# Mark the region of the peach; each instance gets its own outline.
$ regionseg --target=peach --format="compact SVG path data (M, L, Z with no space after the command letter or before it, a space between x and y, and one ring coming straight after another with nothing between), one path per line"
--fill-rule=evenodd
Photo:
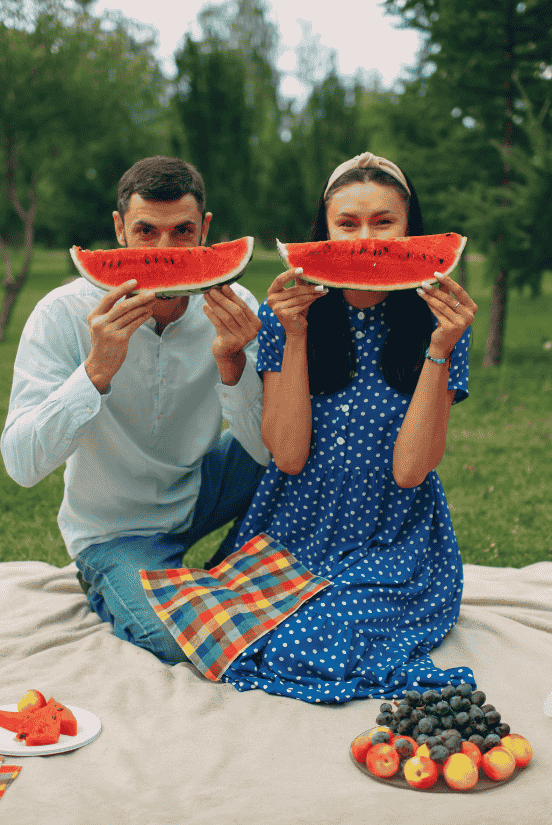
M437 780L439 775L439 771L437 765L430 758L423 756L418 756L419 750L416 755L412 757L405 763L403 771L405 779L412 788L423 789L433 786Z
M488 777L496 781L501 781L510 777L515 769L515 759L512 753L504 747L496 746L487 751L482 757L481 766Z
M366 756L366 766L371 773L377 777L386 778L390 777L397 773L400 763L400 759L399 755L392 746L381 743L371 747Z
M467 741L462 741L461 746L461 752L470 758L478 770L481 764L482 755L480 750L475 743Z
M351 751L355 759L361 764L365 764L366 756L368 751L371 747L371 741L369 735L360 735L354 739L351 745Z
M19 712L27 710L27 711L40 709L47 704L45 697L41 692L35 689L30 689L25 692L18 703L17 708Z
M456 790L468 790L472 788L477 784L478 778L478 770L471 758L464 753L454 753L445 762L443 768L443 776L448 786Z
M430 750L427 745L428 744L423 744L417 748L416 753L415 755L426 758L430 758Z
M529 742L522 736L518 734L509 734L501 739L501 746L510 751L514 757L515 761L516 767L524 767L532 760L533 751Z

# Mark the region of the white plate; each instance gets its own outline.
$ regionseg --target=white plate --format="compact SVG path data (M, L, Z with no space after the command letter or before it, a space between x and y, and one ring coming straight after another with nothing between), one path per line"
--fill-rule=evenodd
M12 756L31 756L50 755L75 750L88 744L98 737L101 731L101 721L94 713L69 705L65 706L73 713L77 721L77 736L60 735L59 740L55 745L28 746L23 742L14 741L15 733L0 727L0 754ZM0 710L9 711L17 711L17 704L1 705Z

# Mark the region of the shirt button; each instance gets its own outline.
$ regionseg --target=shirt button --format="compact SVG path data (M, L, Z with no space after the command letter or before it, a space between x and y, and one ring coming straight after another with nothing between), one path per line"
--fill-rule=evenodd
M355 337L358 339L361 339L363 336L364 338L364 333L360 330L355 333Z
M345 443L345 441L342 437L338 437L336 440L337 444L341 445Z

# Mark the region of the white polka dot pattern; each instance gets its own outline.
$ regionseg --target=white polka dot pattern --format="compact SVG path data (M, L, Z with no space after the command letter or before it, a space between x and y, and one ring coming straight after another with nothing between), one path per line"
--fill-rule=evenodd
M386 302L363 311L347 307L358 362L355 376L347 387L334 395L312 397L313 427L311 451L303 471L294 477L280 472L272 460L242 524L237 547L262 531L280 540L311 572L331 580L333 584L237 658L223 678L240 690L259 689L309 702L344 702L354 698L401 696L405 690L469 681L475 684L471 669L459 667L441 672L428 656L458 620L462 587L462 563L443 489L434 470L417 488L401 489L392 476L393 447L411 397L387 386L379 368L379 355L387 333L382 311ZM280 371L286 334L265 301L258 312L264 327L259 334L258 371ZM456 390L455 403L468 396L468 329L453 352L449 388Z

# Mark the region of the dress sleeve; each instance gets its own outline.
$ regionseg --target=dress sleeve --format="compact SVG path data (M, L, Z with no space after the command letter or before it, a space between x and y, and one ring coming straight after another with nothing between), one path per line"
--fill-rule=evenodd
M453 400L453 404L458 403L468 397L469 354L468 353L471 330L469 326L457 343L453 351L451 358L451 366L448 386L448 390L457 390Z
M280 372L282 363L285 344L285 332L283 327L270 307L264 300L259 309L258 316L263 325L261 330L258 335L258 339L259 347L257 361L257 372L269 371Z

